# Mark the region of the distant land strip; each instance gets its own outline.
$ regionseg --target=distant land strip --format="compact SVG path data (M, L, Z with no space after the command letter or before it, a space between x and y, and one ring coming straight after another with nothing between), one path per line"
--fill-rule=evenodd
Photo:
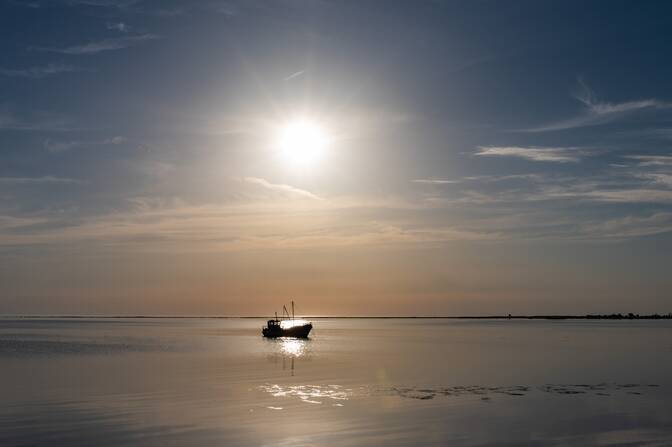
M525 320L649 320L672 319L672 312L667 314L653 314L643 315L630 313L626 314L598 314L576 315L491 315L469 316L431 316L427 315L421 316L331 316L307 315L300 318L323 319L461 319L468 320L472 319ZM55 319L173 319L262 319L271 318L267 316L232 316L164 315L0 315L0 319L30 319L34 318Z

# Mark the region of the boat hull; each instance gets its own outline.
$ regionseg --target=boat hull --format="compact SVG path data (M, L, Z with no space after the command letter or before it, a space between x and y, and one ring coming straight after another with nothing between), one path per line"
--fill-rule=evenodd
M298 338L307 338L309 334L312 329L312 324L308 324L284 329L279 327L266 327L262 329L262 333L264 337L273 338L285 337Z

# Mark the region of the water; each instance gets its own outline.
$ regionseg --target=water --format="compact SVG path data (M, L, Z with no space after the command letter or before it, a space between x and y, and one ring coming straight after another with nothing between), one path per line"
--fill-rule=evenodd
M311 340L270 340L260 337L261 320L217 319L3 319L0 324L0 446L277 446L614 445L672 445L672 321L375 320L315 320Z

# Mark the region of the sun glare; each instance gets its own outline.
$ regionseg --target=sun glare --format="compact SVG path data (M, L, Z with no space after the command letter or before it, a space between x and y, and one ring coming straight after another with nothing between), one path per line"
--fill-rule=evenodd
M312 166L319 162L325 155L329 140L328 136L323 128L318 124L310 120L300 119L289 123L280 129L278 139L278 147L284 160L293 167L307 167Z

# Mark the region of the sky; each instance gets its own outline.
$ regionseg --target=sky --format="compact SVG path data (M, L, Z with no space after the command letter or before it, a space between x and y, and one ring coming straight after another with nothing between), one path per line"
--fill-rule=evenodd
M300 313L314 315L440 315L646 313L672 312L672 49L672 3L661 1L401 1L261 0L238 1L122 0L3 0L0 9L0 314L161 315L267 315L294 299Z

